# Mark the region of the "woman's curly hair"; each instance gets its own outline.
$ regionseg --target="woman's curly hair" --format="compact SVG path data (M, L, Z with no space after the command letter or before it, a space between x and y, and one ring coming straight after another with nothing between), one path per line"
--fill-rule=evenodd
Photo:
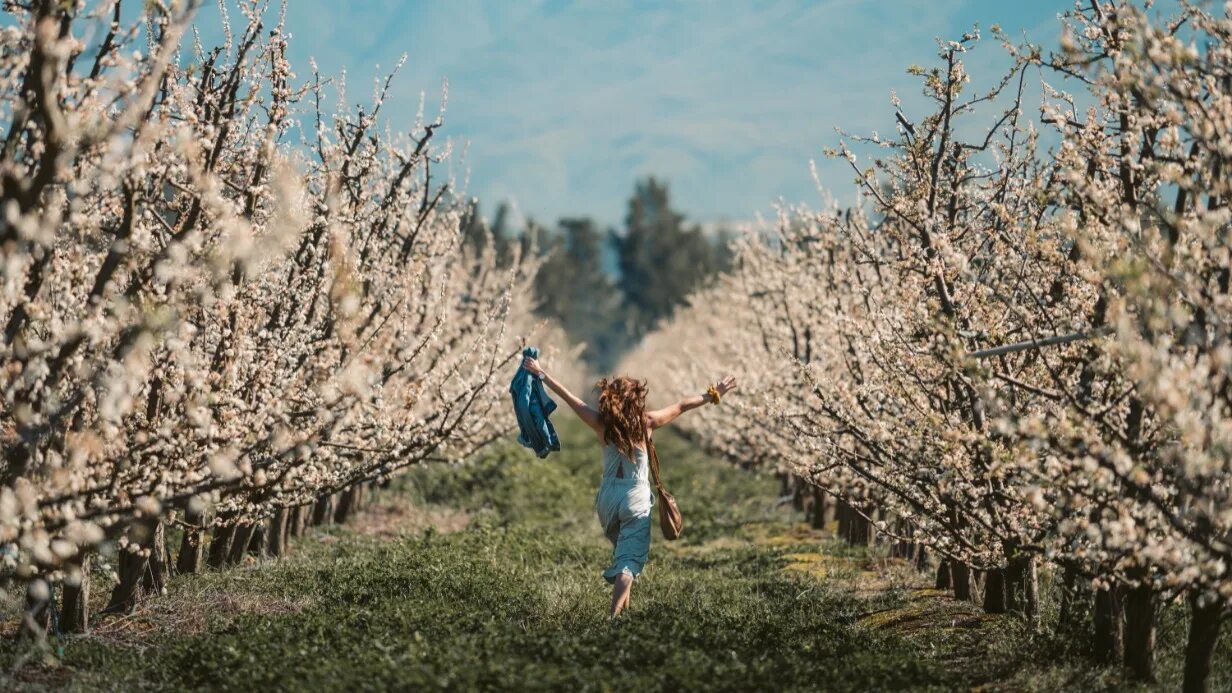
M600 421L603 427L603 444L613 444L624 454L631 457L635 446L645 443L646 436L645 413L648 389L646 381L639 381L626 376L599 379L596 388L599 393L599 409Z

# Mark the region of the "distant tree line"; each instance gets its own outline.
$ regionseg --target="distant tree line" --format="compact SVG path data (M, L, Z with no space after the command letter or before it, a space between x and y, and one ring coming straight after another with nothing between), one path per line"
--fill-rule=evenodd
M717 273L730 268L732 232L707 233L672 207L667 184L650 177L637 182L629 199L623 229L605 228L589 216L560 218L553 228L527 221L524 228L513 228L508 205L500 204L489 221L482 217L478 202L474 203L464 227L468 244L480 248L493 243L500 263L512 262L514 248L543 255L543 264L534 283L537 315L557 320L575 342L584 343L583 358L595 371L609 371L622 354L686 302L688 295Z

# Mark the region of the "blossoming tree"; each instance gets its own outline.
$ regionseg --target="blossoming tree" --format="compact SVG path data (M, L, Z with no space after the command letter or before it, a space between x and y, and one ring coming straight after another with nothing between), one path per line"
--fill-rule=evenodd
M224 6L224 44L207 50L196 35L186 42L195 2L144 2L136 19L126 20L119 0L91 3L40 1L6 4L13 22L0 33L0 107L8 124L0 165L0 299L4 464L0 477L0 541L5 545L4 577L29 587L28 628L45 627L49 585L64 583L64 622L69 629L85 627L84 564L98 543L116 539L123 548L109 610L129 610L143 591L161 591L168 570L200 570L209 531L209 562L221 567L263 542L276 555L307 517L345 519L369 484L412 464L461 457L505 432L509 421L492 410L506 395L496 375L517 354L518 338L535 328L526 301L535 262L498 263L493 254L464 246L459 226L470 205L445 172L450 149L437 143L443 119L420 116L406 134L390 132L379 119L390 81L378 82L371 103L354 111L346 106L346 81L313 74L301 82L286 59L287 38L280 15L270 27L263 1L238 2L239 27L232 26ZM174 567L167 558L162 526L170 520L184 527L184 540Z
M1145 680L1153 676L1156 605L1182 595L1192 604L1186 667L1186 688L1201 689L1232 589L1229 549L1232 476L1228 448L1227 328L1230 81L1232 19L1191 7L1161 23L1133 4L1095 0L1068 14L1062 51L1052 55L1003 40L1013 66L987 90L973 91L964 63L978 36L941 44L939 68L917 68L931 111L915 118L896 102L895 136L848 137L833 154L851 161L868 212L783 210L774 229L740 248L734 273L700 294L635 356L638 364L654 364L656 380L738 366L748 394L744 405L691 419L697 438L732 456L784 465L863 515L889 538L926 545L941 558L939 583L970 599L978 590L971 568L981 574L986 610L1038 611L1036 568L1040 560L1062 575L1062 621L1071 621L1083 593L1093 602L1093 646L1100 657L1123 661ZM1023 102L1028 72L1045 76L1042 115L1029 118ZM1089 93L1079 99L1050 86L1062 77ZM1045 149L1041 132L1060 143Z

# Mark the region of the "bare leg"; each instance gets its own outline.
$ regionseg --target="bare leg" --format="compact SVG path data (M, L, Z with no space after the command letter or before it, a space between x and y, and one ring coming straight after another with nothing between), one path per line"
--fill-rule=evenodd
M631 589L633 582L633 577L626 573L621 573L616 578L613 589L613 594L611 608L611 617L615 618L628 606Z

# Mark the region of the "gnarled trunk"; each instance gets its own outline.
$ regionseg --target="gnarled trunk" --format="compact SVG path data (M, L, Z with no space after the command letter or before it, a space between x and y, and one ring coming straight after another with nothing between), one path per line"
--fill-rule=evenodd
M279 508L270 519L266 547L267 555L271 557L280 557L286 553L287 542L291 513L287 508Z
M358 487L354 485L338 494L338 501L334 512L333 521L337 524L342 524L348 521L356 508L358 491Z
M840 519L840 532L844 534L844 538L852 546L868 546L872 544L875 536L872 523L862 514L851 505L844 503L841 510L846 516L845 533L842 532L844 523Z
M86 633L89 626L90 572L91 554L79 555L74 562L62 587L60 627L65 633Z
M320 526L326 524L332 517L332 496L326 495L319 496L313 508L311 523L314 526Z
M1057 629L1061 632L1072 631L1078 627L1080 607L1086 603L1082 598L1086 590L1077 570L1068 564L1063 570Z
M909 539L913 534L909 524L901 519L896 517L893 521L892 525L894 534L902 538L896 538L892 540L890 552L891 557L904 559L910 561L914 561L917 547L915 543Z
M1005 570L999 568L988 571L985 584L983 606L984 612L990 614L1001 614L1007 612Z
M142 579L142 587L146 594L164 594L166 582L168 578L168 558L166 548L165 527L160 521L155 528L149 549L146 569Z
M146 519L133 523L124 531L129 545L119 552L118 561L119 582L113 590L104 613L130 613L140 600L142 584L147 581L146 576L156 536L161 539L161 523Z
M216 526L213 531L208 554L208 564L211 568L220 569L226 566L231 545L236 529L234 525Z
M966 564L956 560L950 562L950 569L952 585L955 598L968 601L974 601L973 596L971 570Z
M290 510L290 517L288 521L288 535L291 537L298 537L302 535L306 522L306 515L308 512L308 506L301 505L295 507Z
M935 588L939 590L950 590L952 586L951 564L949 560L945 558L940 558L935 583Z
M1019 553L1010 560L1007 573L1006 594L1006 605L1009 610L1023 615L1033 624L1037 621L1039 613L1039 596L1037 564L1034 555Z
M1183 693L1205 693L1209 690L1208 681L1211 670L1213 654L1219 638L1221 623L1226 605L1224 601L1213 599L1204 599L1194 592L1190 596L1191 617L1185 653L1185 663L1183 685Z
M204 519L201 513L189 511L186 515L185 522L189 526L185 528L175 566L178 574L190 574L199 572L202 567L204 550L203 535L203 525Z
M253 525L253 528L247 551L249 555L255 556L259 558L264 556L267 538L266 533L266 526L268 523L264 521Z
M129 613L134 609L140 597L141 584L146 572L148 561L147 557L143 555L139 547L132 546L119 552L118 561L118 573L119 583L113 588L108 605L104 608L104 613Z
M1124 598L1125 627L1124 634L1124 663L1138 679L1149 682L1155 681L1154 670L1156 634L1156 620L1155 611L1156 595L1147 583L1128 589Z
M301 536L311 525L311 520L315 505L314 503L306 503L300 507L300 512L298 518L298 531L296 536Z
M249 523L245 523L237 526L235 530L228 556L226 560L226 565L236 565L242 562L253 533L254 525Z
M819 486L813 486L812 491L812 506L810 516L810 524L813 529L825 529L825 517L828 505L826 495Z

